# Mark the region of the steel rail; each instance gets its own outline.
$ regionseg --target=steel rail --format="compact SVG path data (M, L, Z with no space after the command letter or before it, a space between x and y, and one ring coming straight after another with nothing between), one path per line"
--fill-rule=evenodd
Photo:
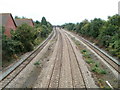
M79 40L80 40L85 43L89 47L100 56L101 58L104 59L109 65L112 66L117 72L120 73L120 71L119 71L120 62L106 53L108 54L96 46L89 41L80 36L79 36L80 37ZM67 34L71 35L70 32L69 33L66 31L64 30ZM73 37L75 36L72 33ZM109 60L106 60L107 57ZM100 52L101 54L97 53ZM105 57L101 56L104 55ZM96 50L98 50L96 51ZM101 55L101 54L103 54ZM110 60L110 61L109 61Z
M51 34L48 37L47 39L42 42L37 48L33 51L28 56L21 60L19 60L19 62L15 64L14 66L12 67L12 69L10 68L7 70L5 72L1 73L1 75L0 75L1 78L0 78L0 82L2 82L6 77L9 76L13 71L17 69L17 67L18 67L23 64L26 61L30 58L30 60L27 63L26 65L23 66L23 68L14 76L14 78L11 79L4 87L1 88L4 89L32 61L33 58L38 55L37 55L49 41L50 40L55 32L55 30L51 32ZM34 54L35 52L36 54ZM32 56L32 58L30 58ZM37 53L36 52L37 52ZM32 55L33 55L33 56Z

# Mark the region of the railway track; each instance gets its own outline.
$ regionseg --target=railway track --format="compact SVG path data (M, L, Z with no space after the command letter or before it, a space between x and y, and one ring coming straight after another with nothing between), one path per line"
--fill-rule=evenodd
M35 50L31 52L29 56L28 56L23 60L22 60L14 65L15 66L11 67L7 70L3 72L0 76L1 77L0 84L1 87L0 88L3 89L18 75L33 59L33 58L37 56L38 54L44 47L45 45L46 47L47 43L55 37L56 37L56 30L54 30L48 37L48 38L39 45Z
M93 88L97 87L91 75L91 74L87 68L83 59L82 58L82 54L81 57L79 53L77 50L75 45L65 33L64 31L58 30L58 39L55 46L53 53L47 65L46 65L47 67L42 70L40 75L35 83L33 88L65 88L71 88L71 90L74 88Z
M105 61L117 72L118 72L119 75L120 73L120 69L119 71L120 65L120 64L119 60L117 60L113 58L103 51L96 46L94 45L90 42L79 36L77 36L79 39L76 39L81 41L89 47L96 53ZM70 35L72 35L68 32L65 32ZM73 36L71 37L74 37L76 35L72 34ZM118 78L118 75L115 76ZM113 72L114 72L114 71L113 70Z
M119 73L120 73L119 67L120 65L118 62L120 61L116 62L117 60L114 59L110 57L106 54L100 50L96 47L94 46L90 43L82 38L84 42L85 43L93 50L101 57L108 63Z
M94 81L92 77L90 72L85 64L84 60L82 59L82 55L78 52L80 51L76 49L76 46L74 42L73 44L73 42L67 34L66 35L67 38L65 39L69 39L66 41L70 43L68 43L69 48L70 46L72 47L68 49L71 49L69 52L69 54L71 62L71 66L74 66L74 68L74 70L70 70L74 72L73 75L74 78L73 79L74 83L73 83L75 87L73 88L81 88L80 86L80 85L83 86L83 85L81 85L83 80L84 86L85 87L81 87L83 88L97 88L97 86L96 86ZM78 74L75 72L79 72L80 71L81 75L81 78L79 82L79 79L80 77L77 77L77 79L74 73ZM73 56L70 52L73 52L74 56L75 54L75 59L73 57ZM75 66L79 66L78 67L79 69L79 71L76 70L77 68ZM73 61L76 60L76 64L75 65L75 61ZM80 75L79 73L78 76Z
M17 68L15 69L4 78L2 79L0 83L2 87L2 89L6 88L6 86L9 87L14 87L14 84L18 84L19 80L22 76L23 75L29 74L24 69L27 66L26 70L28 70L29 67L31 67L31 65L28 65L37 54L38 53L39 53L48 42L52 41L53 38L57 38L55 40L54 47L48 61L43 64L43 66L41 69L40 73L37 77L34 83L31 88L58 88L56 89L63 88L72 88L70 89L77 88L86 88L84 89L91 88L98 88L95 84L95 82L93 78L92 77L91 73L88 69L85 62L82 57L82 53L81 55L78 49L77 51L77 48L75 44L71 39L67 32L63 30L60 30L58 27L48 38L37 50L31 54L34 56L31 56L28 58L22 63L18 66L21 68L17 69ZM29 80L28 77L25 80ZM13 81L11 81L15 79L17 80ZM23 72L21 71L23 70L25 71ZM22 84L24 84L24 80L23 82ZM28 59L27 63L26 61ZM32 65L34 66L33 63ZM34 70L36 69L31 69ZM21 72L22 72L22 74L20 73ZM20 77L15 77L18 76ZM40 69L39 67L38 69ZM17 87L16 85L15 87Z
M56 45L55 44L54 50L51 57L50 58L48 63L46 63L47 65L46 64L47 67L42 69L41 73L33 87L34 88L49 88L49 87L53 88L57 88L58 87L58 83L54 83L57 82L59 81L59 76L60 70L59 66L61 61L59 60L61 56L60 57L61 53L62 52L58 53L57 50L58 52L61 47L62 41L60 45L60 36L59 32L57 32L58 34ZM58 60L59 62L60 63L57 62Z

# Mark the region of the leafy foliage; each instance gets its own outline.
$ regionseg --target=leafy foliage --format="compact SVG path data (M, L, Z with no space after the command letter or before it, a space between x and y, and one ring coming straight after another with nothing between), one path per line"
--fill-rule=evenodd
M41 24L43 25L47 25L47 22L45 17L42 17Z
M33 48L34 44L33 46L34 42L33 42L36 38L36 31L30 26L26 24L21 24L23 25L19 26L15 32L12 32L12 38L13 40L21 42L24 47L23 51L25 52L33 50Z
M33 50L35 45L37 45L42 41L40 40L44 40L44 38L46 38L52 30L52 25L48 22L46 20L44 16L41 22L37 21L36 20L35 25L36 26L32 27L26 24L22 24L21 26L18 26L16 30L11 30L11 38L8 38L4 33L5 29L4 27L0 28L1 29L3 30L0 30L2 34L2 55L4 59L8 61L12 59L13 58L15 58L12 56L15 56L19 54L24 54L22 53L28 52ZM16 18L19 18L17 15ZM37 42L38 41L40 42Z
M73 30L75 25L73 23L69 23L67 24L66 24L61 27L66 28L69 30Z
M40 61L37 61L33 64L37 66L38 65L40 65Z
M67 23L63 25L62 26L62 27L67 29L70 30L74 31L79 34L83 36L92 37L95 39L99 40L98 41L97 45L103 46L104 47L113 55L118 56L116 57L120 58L120 15L116 14L117 15L109 16L107 21L103 20L99 18L95 18L95 19L90 21L86 20L86 19L81 22L76 24L72 23Z
M35 24L37 31L38 29L39 35L39 36L43 37L41 38L47 37L52 30L52 27L51 23L47 22L44 16L41 21L41 23L38 23L37 20Z
M2 56L3 58L8 60L9 61L12 57L14 55L18 53L20 53L23 48L23 46L21 42L19 41L11 40L13 39L9 38L5 35L4 34L5 28L3 27L1 31L2 31Z
M27 19L27 18L23 16L21 17L15 16L15 19Z

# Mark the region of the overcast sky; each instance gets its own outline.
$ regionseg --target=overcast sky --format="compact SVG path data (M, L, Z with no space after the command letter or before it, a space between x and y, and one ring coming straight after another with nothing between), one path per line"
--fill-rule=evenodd
M43 16L45 16L47 20L53 24L54 25L60 25L66 23L71 22L75 23L80 22L85 19L92 20L90 19L98 18L107 19L108 16L111 16L118 13L118 3L120 0L1 0L0 3L0 13L12 13L13 17L17 15L17 16L21 17L24 16L28 18L32 18L35 22L35 20L39 20L40 21Z

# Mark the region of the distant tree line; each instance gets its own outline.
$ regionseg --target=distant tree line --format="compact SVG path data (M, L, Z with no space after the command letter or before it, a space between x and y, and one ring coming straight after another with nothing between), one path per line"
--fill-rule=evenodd
M18 55L24 54L26 52L32 51L36 45L40 44L40 42L46 38L52 30L52 25L47 21L46 20L44 16L41 21L42 22L37 21L33 23L35 23L35 25L36 26L32 27L26 24L22 24L21 26L18 26L16 30L11 30L11 38L8 38L4 33L5 29L4 27L0 28L1 29L0 31L2 31L2 56L3 60L11 61L9 60L13 59L17 59Z
M22 16L23 17L15 16L15 19L28 19L26 17Z
M85 37L92 37L92 38L97 40L99 42L96 42L97 45L102 46L113 55L118 57L120 60L120 15L116 14L117 15L109 16L107 21L106 19L106 21L99 18L95 18L95 19L90 21L86 20L86 19L81 22L76 24L72 23L67 23L63 25L62 26L62 27L72 31L74 31L78 34Z

